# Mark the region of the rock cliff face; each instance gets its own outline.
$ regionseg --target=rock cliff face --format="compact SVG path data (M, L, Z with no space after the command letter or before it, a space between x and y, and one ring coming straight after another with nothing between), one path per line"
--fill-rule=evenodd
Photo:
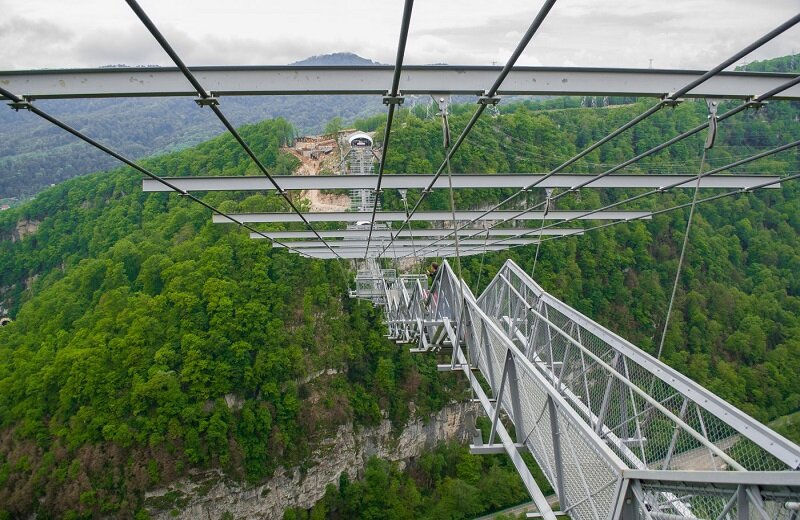
M278 469L270 479L260 485L249 487L226 478L218 471L198 473L147 494L145 504L154 519L218 519L227 513L237 519L280 519L287 507L310 507L323 497L328 484L337 484L340 475L345 471L353 480L361 475L368 459L373 455L389 460L399 462L401 466L437 443L445 441L465 441L472 438L474 430L474 419L479 407L471 402L450 405L424 422L419 418L409 422L399 435L393 435L389 421L385 420L377 427L355 429L352 424L340 426L335 437L325 440L312 456L312 466L303 473L299 467Z
M11 235L11 240L14 242L21 240L28 235L36 232L39 226L40 222L33 220L22 220L17 223L17 225Z

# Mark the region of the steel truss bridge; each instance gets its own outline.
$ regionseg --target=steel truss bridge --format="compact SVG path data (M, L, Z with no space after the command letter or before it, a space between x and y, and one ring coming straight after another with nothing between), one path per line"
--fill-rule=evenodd
M384 309L390 339L415 345L413 351L446 354L450 361L439 365L440 370L464 373L474 395L493 422L487 444L478 435L472 453L508 453L540 512L536 515L552 520L556 517L520 454L529 451L557 494L561 511L577 519L630 519L671 520L679 518L718 519L796 519L800 508L800 448L660 361L548 294L512 261L508 260L477 299L445 260L429 291L425 276L399 276L392 270L361 269L353 296L368 298ZM514 427L506 428L503 418Z
M0 93L14 110L38 116L144 175L143 190L173 192L207 208L220 225L234 224L248 231L252 237L312 259L363 260L350 296L369 300L384 309L390 337L399 343L414 345L413 351L449 356L439 369L463 373L493 425L487 441L476 437L474 453L508 453L543 518L556 518L521 455L530 452L556 492L561 511L578 520L797 519L800 506L800 448L648 354L548 294L515 264L509 260L477 299L458 275L461 256L535 245L554 240L571 239L597 229L690 208L685 241L696 205L800 180L798 172L780 176L731 174L737 168L799 147L800 139L709 170L701 160L700 168L676 175L624 171L642 160L703 132L706 137L702 158L712 151L716 135L726 120L770 102L800 101L800 75L725 71L800 22L799 13L707 71L542 67L520 67L515 64L557 2L545 0L503 67L456 66L403 66L414 1L405 0L394 66L328 67L289 66L229 67L188 67L136 0L125 0L176 67L0 71ZM320 95L325 94L381 96L388 110L377 175L295 177L272 174L222 111L225 97L244 95ZM183 96L212 112L258 168L257 177L171 177L151 170L37 107L36 99ZM635 96L655 98L651 107L549 171L524 173L452 172L450 162L485 111L509 95ZM443 129L444 159L435 172L385 172L394 117L407 95L433 95L439 106ZM707 100L709 120L595 175L570 170L591 153L661 111L690 97ZM291 192L311 189L375 190L373 211L330 213L302 212ZM232 214L210 204L202 195L209 191L254 192L281 196L289 212ZM381 259L426 258L451 257L457 272L445 260L430 290L425 275L401 275L380 267ZM619 190L635 193L597 207L566 211L555 208L558 200L588 190ZM489 208L455 208L453 190L508 188L515 193ZM476 96L476 110L457 138L450 137L447 100L450 95ZM693 190L692 202L644 212L627 204L676 190ZM381 193L388 188L415 192L417 202L403 211L377 211ZM449 191L450 211L429 211L424 202L433 190ZM539 202L517 209L530 193L542 194ZM721 99L736 100L733 107L720 113ZM320 222L342 224L341 229L319 229Z

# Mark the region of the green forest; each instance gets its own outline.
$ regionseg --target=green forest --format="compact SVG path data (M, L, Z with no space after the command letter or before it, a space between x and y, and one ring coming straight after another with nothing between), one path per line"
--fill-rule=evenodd
M128 168L71 179L0 215L0 291L13 323L0 329L0 518L89 518L102 515L146 518L143 492L198 469L219 468L236 480L259 483L279 466L302 465L317 444L343 424L374 425L386 416L397 429L415 413L423 417L467 396L458 378L437 373L433 357L414 356L385 338L380 313L369 304L345 298L354 267L345 262L303 260L231 226L211 224L209 211L177 195L142 193L139 175ZM781 188L723 199L698 207L663 358L667 362L763 422L780 419L781 431L798 441L800 426L788 419L800 406L800 213L800 185L786 182ZM650 352L656 351L688 213L688 209L542 244L534 278L551 293ZM286 518L392 518L411 518L435 510L438 518L465 518L525 500L525 494L503 457L471 457L459 446L442 446L409 464L405 471L380 460L371 460L361 482L342 478L311 511L289 510ZM548 170L651 106L654 101L617 99L590 109L578 98L502 103L497 114L486 113L453 161L454 172L539 172ZM800 138L799 103L776 102L723 121L706 169ZM688 100L673 109L666 109L571 167L573 172L598 173L706 120L705 102ZM441 123L420 107L398 111L387 158L387 172L431 173L443 159ZM190 149L144 160L146 167L161 175L255 175L259 173L233 139L224 135ZM280 118L242 127L242 134L273 173L289 174L297 167L296 160L278 151L296 130ZM697 174L705 135L701 134L624 171ZM464 275L473 290L488 282L507 257L531 272L534 247L464 259ZM204 194L204 200L230 212L286 210L275 194ZM783 175L800 171L800 155L794 149L736 170ZM601 192L585 189L559 199L558 209L592 207L637 193L633 191ZM456 192L458 208L481 208L510 194L507 190ZM691 200L690 189L628 204L624 209L658 209ZM474 110L474 104L452 107L452 129L456 136ZM434 190L423 207L448 209L447 192ZM385 115L358 121L358 128L382 132ZM384 208L402 208L398 194L386 191ZM538 202L542 193L528 193L512 207ZM486 487L486 479L504 483L505 495ZM303 380L329 367L339 373ZM395 488L400 502L384 493Z
M178 196L142 194L139 177L123 169L74 179L46 191L24 207L2 213L2 287L12 287L14 323L0 330L0 508L10 518L38 511L41 517L90 517L96 514L130 516L141 509L144 489L185 474L190 467L221 467L234 477L256 481L270 474L278 464L286 466L303 462L314 445L348 421L367 426L381 421L382 409L395 424L404 425L410 414L410 402L422 416L461 396L455 382L438 377L433 359L415 358L384 338L378 314L371 305L343 298L351 275L346 264L303 260L227 226L212 225L208 211ZM154 171L228 173L254 173L233 138L221 137L190 150L146 161ZM261 159L279 172L287 173L295 167L294 159L277 153L278 146L293 134L290 125L278 119L241 129L246 140L260 144ZM278 197L252 196L236 201L207 198L230 211L280 209ZM19 221L39 221L37 231L21 240L8 240ZM297 382L321 368L340 368L340 373L302 385ZM229 408L224 398L234 394L239 404Z

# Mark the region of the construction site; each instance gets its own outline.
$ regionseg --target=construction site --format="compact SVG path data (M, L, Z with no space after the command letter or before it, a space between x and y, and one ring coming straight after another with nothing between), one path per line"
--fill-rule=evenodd
M300 161L300 165L293 175L303 176L326 175L370 175L375 173L374 168L375 162L380 160L380 150L376 150L373 146L374 133L367 133L351 128L341 130L334 134L328 134L297 137L291 146L283 147L282 151L290 154ZM365 211L372 208L374 196L370 190L352 190L349 195L333 193L326 190L304 190L299 195L310 202L309 210L313 212L322 211Z

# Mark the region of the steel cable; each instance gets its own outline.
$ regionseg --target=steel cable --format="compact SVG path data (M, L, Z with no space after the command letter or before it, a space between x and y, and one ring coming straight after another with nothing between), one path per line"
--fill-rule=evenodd
M186 191L179 188L163 178L124 156L47 113L30 103L1 87L0 94L22 107L17 109L25 109L31 112L52 124L64 130L106 154L116 159L146 176L158 182L185 197L201 205L215 213L248 230L281 245L294 252L300 252L286 244L277 240L273 240L262 232L226 213Z
M395 236L391 237L393 241L405 227L430 192L452 157L460 147L490 102L496 102L496 95L502 83L508 75L518 59L537 31L556 2L556 0L546 0L503 68L493 84L481 99L476 110L459 136L446 153L445 158L437 170L429 184L413 207L411 213L404 221ZM385 247L381 254L386 251Z
M674 93L670 94L646 111L620 127L563 163L535 182L519 190L474 219L453 231L456 232L472 224L486 215L514 199L521 194L534 188L549 178L593 151L651 116L665 106L672 105L678 102L679 97L700 85L743 57L776 37L800 22L800 14L798 14L749 45ZM657 147L611 169L597 176L592 182L638 161L700 131L706 127L702 127L687 135L681 134L680 139L667 141L661 148ZM767 99L789 87L780 86L760 96L761 100ZM494 227L524 214L541 206L537 204L515 216L493 225ZM441 237L438 241L448 238ZM588 182L576 188L585 186ZM733 115L729 113L726 117ZM478 235L474 233L471 237Z
M405 2L397 51L396 60L392 83L389 93L385 100L388 101L389 106L379 166L377 185L374 195L374 201L367 243L365 250L365 259L369 251L381 189L390 136L394 115L395 108L403 100L399 97L399 83L408 35L413 5L413 0L406 0ZM387 250L385 248L381 254Z
M558 194L552 200L556 200L589 184L609 174L646 156L650 155L692 135L696 134L709 126L710 122L707 121L635 157L566 191ZM800 75L792 80L783 84L760 96L755 97L717 117L718 122L726 119L752 106L758 106L771 97L800 83ZM544 229L551 228L556 225L568 223L580 219L584 219L591 215L652 194L663 192L691 181L687 180L675 183L671 185L653 190L645 194L639 195L593 210L589 210L579 215L548 225ZM496 223L492 227L508 222L541 206L542 202L513 216ZM704 173L703 177L725 170L734 165L729 165ZM793 145L785 145L777 149L754 156L760 158ZM507 241L508 237L488 244L495 245ZM750 161L742 160L732 164L739 165ZM518 237L529 236L533 231L518 235ZM474 237L479 233L469 236Z
M674 183L671 185L655 189L640 195L633 196L611 204L592 210L587 211L577 216L562 220L549 225L543 229L546 229L583 219L599 212L603 211L655 194L664 192L692 181L687 180ZM797 146L797 141L757 155L750 159L755 161L755 158L761 158L795 146ZM741 165L751 160L739 160L732 164L714 169L701 175L704 177L729 169L735 165ZM739 112L755 101L750 101L718 117L720 121L734 114ZM707 122L689 131L689 132L696 133L707 127L710 124ZM503 238L489 244L490 245L495 245L508 240L508 238ZM797 79L789 83L793 84L800 83L800 75ZM517 236L522 237L532 234L529 232ZM516 216L518 216L529 211L534 208L530 208ZM572 190L560 193L562 196ZM587 184L583 182L583 187ZM511 220L510 218L504 221Z
M260 170L262 174L266 176L290 207L300 218L306 226L338 259L342 258L313 227L302 212L298 209L285 190L281 189L279 185L260 160L219 108L217 99L207 92L179 56L136 0L125 0L137 16L195 89L200 97L199 104L209 106L218 118Z

